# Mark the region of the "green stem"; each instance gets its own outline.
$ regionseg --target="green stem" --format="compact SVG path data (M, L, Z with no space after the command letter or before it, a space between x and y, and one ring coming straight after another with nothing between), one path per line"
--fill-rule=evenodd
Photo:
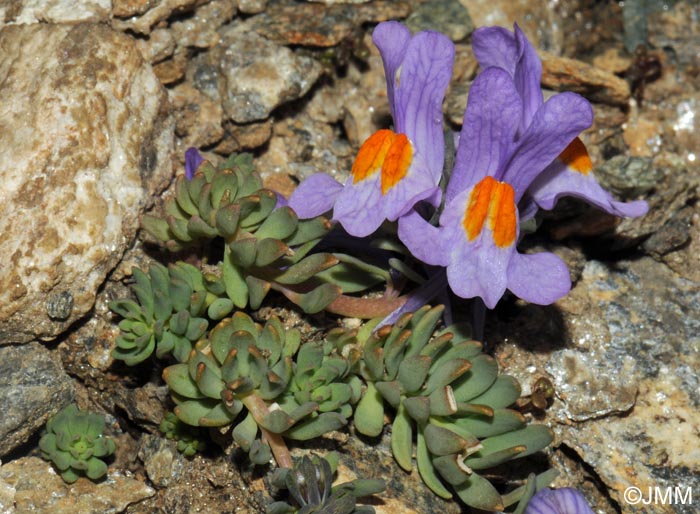
M353 265L360 270L364 271L382 278L385 282L389 282L391 279L390 273L383 269L368 263L360 259L341 253L333 253L333 256L337 258L341 262Z

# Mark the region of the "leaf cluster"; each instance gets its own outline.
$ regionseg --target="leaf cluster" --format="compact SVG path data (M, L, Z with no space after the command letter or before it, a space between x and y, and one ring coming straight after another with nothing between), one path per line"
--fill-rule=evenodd
M483 353L481 343L467 339L454 341L464 329L454 325L432 335L442 314L442 307L430 308L426 306L413 313L406 314L393 326L384 327L371 334L362 344L361 374L367 385L366 392L355 409L354 424L359 433L375 437L382 432L384 415L388 409L394 412L391 434L391 448L397 463L408 472L413 468L414 441L417 468L424 481L435 493L444 498L450 498L452 493L446 484L450 485L464 503L472 507L485 510L501 510L519 500L518 494L502 496L486 477L489 469L517 458L521 458L543 449L552 441L551 431L543 425L528 425L521 413L507 408L519 398L521 390L517 380L507 375L499 375L497 363L493 358Z
M39 443L39 447L43 458L51 461L55 465L64 481L68 483L74 483L82 474L93 480L97 480L106 474L108 465L101 459L113 454L116 448L114 441L108 437L104 436L105 422L103 415L90 412L80 411L75 404L70 404L49 419Z
M178 418L191 425L209 427L233 425L232 437L250 456L253 462L259 464L267 463L271 456L269 447L260 436L264 433L281 435L287 439L307 440L344 426L361 393L361 385L358 378L350 373L352 364L338 353L331 343L308 343L301 346L299 331L286 329L277 318L271 318L262 327L244 313L239 312L219 322L206 337L197 343L186 362L173 365L164 370L163 377L170 389Z
M207 161L202 162L191 180L179 175L175 185L175 195L164 201L165 217L144 216L143 227L172 251L222 238L225 244L223 260L219 265L227 297L239 308L258 308L271 287L277 288L307 313L320 312L341 294L340 287L315 276L339 263L331 253L309 253L330 229L330 223L323 217L300 221L290 207L280 206L277 194L263 187L262 179L254 170L250 154L234 154L217 169Z

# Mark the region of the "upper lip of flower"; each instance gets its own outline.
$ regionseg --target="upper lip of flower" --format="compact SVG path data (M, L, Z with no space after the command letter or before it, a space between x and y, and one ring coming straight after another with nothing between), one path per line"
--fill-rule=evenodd
M593 114L589 103L579 95L572 93L561 93L553 96L533 113L531 121L518 138L524 103L516 85L508 72L498 67L490 67L483 71L472 84L454 168L446 194L448 202L460 193L488 176L510 184L514 189L516 203L520 200L531 183L566 147L580 132L591 125Z

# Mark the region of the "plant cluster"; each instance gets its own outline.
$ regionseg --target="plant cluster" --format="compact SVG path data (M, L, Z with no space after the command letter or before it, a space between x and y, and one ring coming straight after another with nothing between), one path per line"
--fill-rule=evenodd
M488 510L502 509L519 501L518 492L501 495L487 477L491 468L542 449L551 442L551 431L540 425L528 425L521 413L507 408L520 397L520 387L513 377L499 374L495 359L483 353L481 344L471 339L465 326L455 325L436 332L444 308L424 306L399 316L397 322L377 329L378 318L355 330L332 329L323 340L302 343L298 330L288 329L274 316L261 325L240 309L241 305L251 306L250 287L245 302L238 302L230 291L240 286L240 282L229 282L233 269L248 285L263 276L270 280L270 264L245 267L233 255L255 238L236 235L228 240L222 264L196 266L179 261L166 267L154 262L147 272L134 269L133 299L116 300L110 307L124 318L113 356L132 366L151 356L176 360L162 372L175 404L174 413L164 419L164 430L188 455L197 451L199 440L182 427L231 427L232 438L255 464L265 465L273 458L281 468L293 469L288 441L313 439L352 423L360 434L378 437L384 430L385 414L392 414L391 449L400 467L410 472L415 451L416 468L427 485L437 494L448 499L455 492L467 505ZM280 272L275 279L295 273L317 289L331 282L318 283L319 267L306 262L318 254L305 253L306 257L290 265L288 253L274 261ZM218 174L237 176L226 167L215 170L204 160L191 180L217 179ZM170 226L176 222L172 212L168 217L168 246L174 249L188 242ZM276 209L257 221L264 233L282 234L267 223L280 210L293 218L291 211ZM224 191L224 199L239 197Z
M105 425L105 418L99 414L79 410L75 404L70 404L49 419L39 443L39 447L43 458L51 461L55 465L64 481L68 483L74 483L82 474L95 481L107 473L107 465L102 459L113 454L116 448L114 441L104 435Z
M332 488L330 463L306 458L294 465L287 446L289 440L309 440L352 423L357 432L373 438L383 433L387 413L391 418L391 450L400 467L411 472L414 462L424 482L443 499L456 494L466 505L483 510L524 509L529 498L553 478L549 471L529 479L526 485L503 495L492 483L503 464L541 450L553 440L548 427L528 424L521 412L510 408L521 395L516 379L500 373L496 362L461 324L437 330L445 309L426 305L438 296L446 304L450 293L474 301L477 313L495 306L508 290L525 301L547 305L566 295L572 285L566 264L553 253L521 254L516 247L541 210L551 210L561 196L575 195L614 215L639 216L647 212L646 202L618 202L596 182L588 152L578 135L592 123L591 105L580 95L562 92L545 101L540 88L541 60L521 30L493 27L476 30L471 41L482 71L472 84L458 147L442 128L442 104L452 71L455 45L443 34L427 31L414 35L398 22L384 22L376 28L372 37L383 58L394 128L377 130L360 148L345 185L322 173L310 176L287 200L265 188L248 155L234 155L216 168L193 149L187 150L185 174L177 178L174 195L164 201L164 217L145 216L143 227L172 251L221 246L223 254L192 264L151 265L148 272L134 270L133 298L112 302L111 309L123 317L113 356L131 366L154 355L171 363L162 373L175 404L174 417L166 417L163 430L173 438L181 438L178 422L194 427L231 427L232 437L255 464L264 465L274 457L294 505L275 503L270 513L307 512L349 513L369 511L355 506L357 497L379 490L378 483L357 481ZM273 317L260 325L242 310L259 308L270 291L277 291L307 313L327 312L373 320L356 330L332 330L322 340L302 343L300 335ZM530 397L530 408L543 409L554 392L542 381ZM348 296L384 285L382 296ZM181 439L186 452L195 452L192 440ZM419 286L401 297L409 281ZM328 212L339 226L331 230Z

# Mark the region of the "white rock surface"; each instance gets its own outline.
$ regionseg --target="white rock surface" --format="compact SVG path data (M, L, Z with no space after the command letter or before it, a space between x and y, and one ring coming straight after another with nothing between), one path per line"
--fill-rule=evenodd
M0 85L0 255L4 256L0 271L0 344L52 338L91 309L98 288L134 238L140 214L150 196L164 188L171 175L172 122L165 110L167 98L149 64L145 64L132 39L103 25L88 24L66 25L9 25L0 30Z
M7 1L0 2L0 27L6 24L62 23L95 22L105 22L109 20L112 6L110 0L16 0L11 2Z

